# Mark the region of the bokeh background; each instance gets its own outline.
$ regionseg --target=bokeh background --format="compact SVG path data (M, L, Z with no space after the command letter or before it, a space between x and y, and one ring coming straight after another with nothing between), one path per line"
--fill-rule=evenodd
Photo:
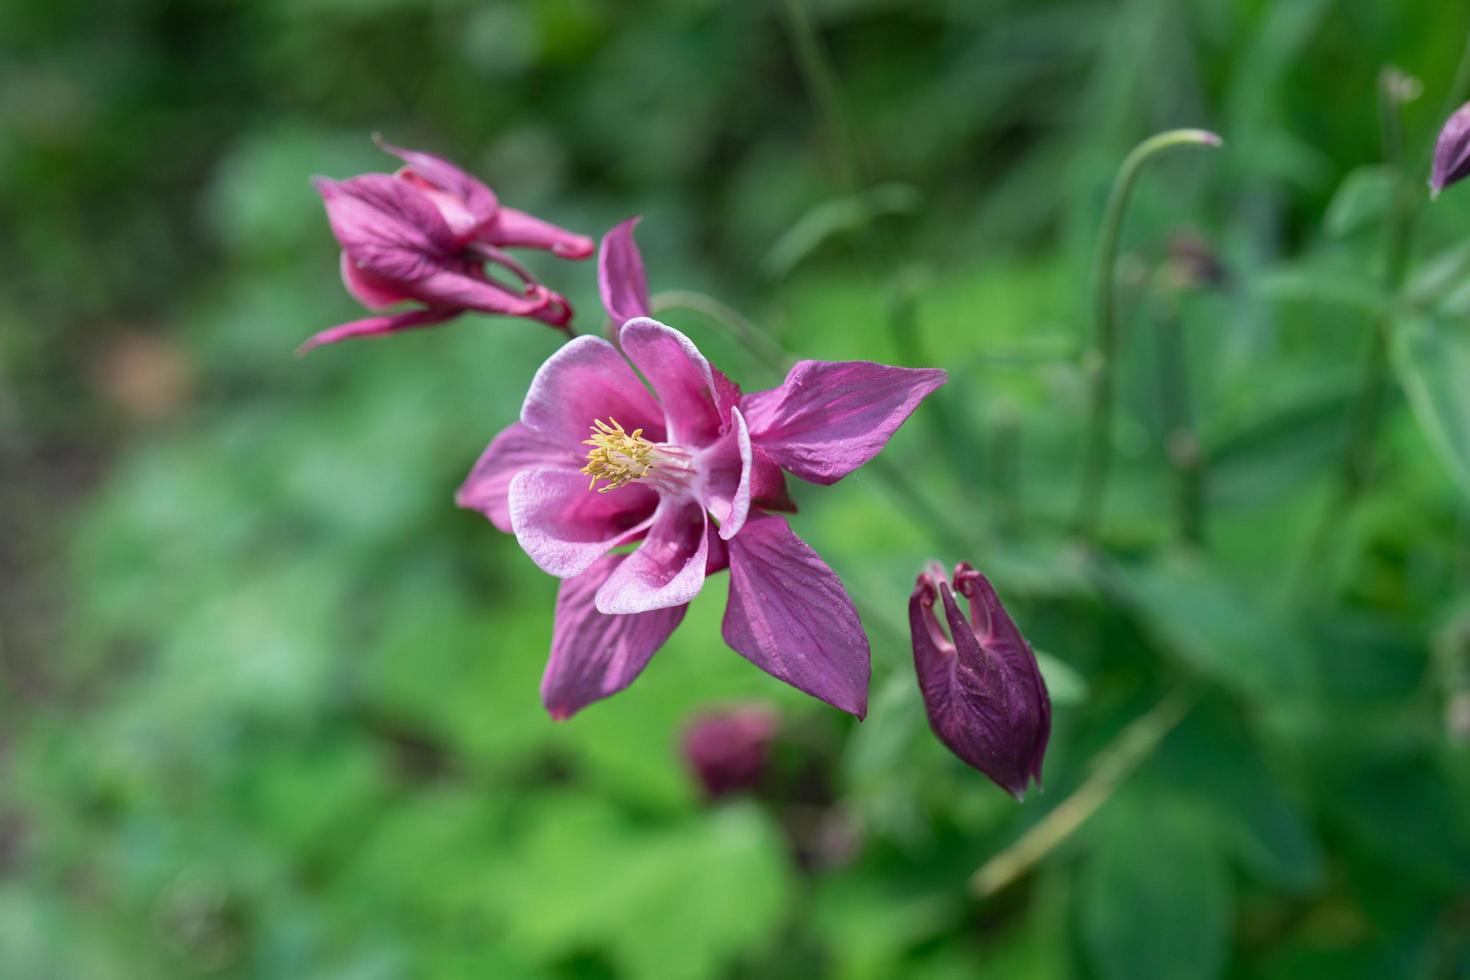
M1439 0L755 0L543 0L8 0L0 14L0 976L21 980L186 977L353 978L1440 978L1470 975L1470 486L1470 275L1470 190L1426 202L1427 153L1453 92L1470 13ZM453 491L489 438L514 417L529 378L559 337L536 324L471 316L444 328L291 355L311 332L355 316L310 176L392 169L369 135L461 160L513 204L594 236L635 212L654 290L697 290L728 303L798 356L946 366L954 379L890 444L887 467L799 493L795 525L849 584L874 641L873 710L861 725L767 678L719 642L724 581L712 581L673 640L629 691L556 725L537 702L556 586L480 516L453 508ZM1044 790L1018 805L929 737L913 678L904 617L913 576L929 557L986 569L1043 658L1057 710ZM1117 463L1097 549L1070 532L1084 427L1089 265L1107 187L1124 153L1144 135L1177 124L1217 129L1224 151L1181 150L1147 170L1124 234ZM682 732L702 711L752 700L781 718L768 769L751 792L708 803L680 757ZM1096 774L1125 773L1102 781L1097 814L988 889L970 881ZM707 315L667 314L748 389L773 384L771 368ZM582 331L601 329L592 263L536 262L540 275L575 301ZM1390 64L1420 82L1400 82L1402 151L1382 139L1381 70ZM1394 227L1412 230L1403 280L1384 268Z

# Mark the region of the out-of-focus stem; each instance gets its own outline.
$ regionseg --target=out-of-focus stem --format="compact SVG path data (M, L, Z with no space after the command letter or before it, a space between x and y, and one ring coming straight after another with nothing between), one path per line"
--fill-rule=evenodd
M689 290L672 290L655 294L649 303L654 314L669 309L685 309L700 314L726 330L765 366L777 375L784 376L794 361L767 333L728 305L703 293Z
M1167 695L1155 707L1129 724L1095 758L1092 774L1071 794L1010 846L988 860L969 878L970 891L982 898L993 895L1021 876L1069 837L1100 809L1122 783L1157 747L1166 735L1180 723L1195 703L1197 695L1192 689L1181 688Z
M1084 446L1082 475L1079 485L1076 525L1079 533L1089 542L1096 539L1111 461L1111 419L1113 396L1113 370L1117 344L1117 314L1113 281L1122 224L1131 192L1144 165L1153 157L1174 147L1194 145L1217 147L1224 143L1218 135L1202 129L1177 129L1158 134L1137 145L1123 161L1109 195L1100 230L1092 273L1092 311L1095 325L1094 344L1086 365L1091 382L1087 441Z
M784 0L785 18L800 71L804 81L819 109L829 134L834 157L842 184L855 187L862 178L864 168L854 132L848 122L837 77L817 32L806 0Z
M1198 439L1193 427L1187 361L1177 307L1171 298L1161 303L1156 318L1158 380L1167 455L1174 475L1177 527L1181 541L1199 546L1204 540L1203 458Z

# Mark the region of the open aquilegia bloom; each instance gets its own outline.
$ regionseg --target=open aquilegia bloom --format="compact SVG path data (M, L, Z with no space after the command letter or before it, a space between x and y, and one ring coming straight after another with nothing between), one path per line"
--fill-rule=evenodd
M985 576L964 562L955 568L952 587L938 563L919 575L908 606L916 670L929 721L936 736L961 759L1021 800L1031 779L1040 784L1042 764L1051 728L1051 701L1033 653ZM955 598L955 590L967 598L971 616L967 621ZM935 600L942 604L948 637L936 616Z
M539 284L521 264L502 250L506 247L542 248L566 258L587 258L593 251L593 241L501 204L488 186L451 163L434 155L380 143L383 149L406 162L395 174L366 174L340 181L315 177L334 235L342 248L340 264L343 282L350 294L369 309L380 310L405 301L421 304L417 309L353 321L316 334L302 345L302 351L343 339L384 334L444 322L468 310L536 319L555 327L565 326L571 319L571 308L562 297ZM511 286L486 273L487 264L509 273L519 284Z
M1470 102L1451 115L1442 128L1437 140L1433 156L1430 185L1432 194L1437 197L1442 190L1470 175Z
M831 485L875 456L924 398L946 381L944 370L898 368L867 362L797 362L780 388L746 394L711 365L686 335L643 315L617 325L618 312L611 309L619 345L590 335L574 338L548 359L534 377L519 419L493 440L456 496L460 505L481 511L502 531L512 532L538 567L564 580L558 595L551 654L542 684L543 702L558 720L629 685L675 629L708 575L728 568L732 580L721 634L731 647L777 678L858 717L865 715L870 668L868 643L855 609L836 575L775 511L792 511L784 474ZM615 229L603 244L616 254L603 267L641 277L641 262L624 261L633 239ZM619 295L647 294L625 281Z

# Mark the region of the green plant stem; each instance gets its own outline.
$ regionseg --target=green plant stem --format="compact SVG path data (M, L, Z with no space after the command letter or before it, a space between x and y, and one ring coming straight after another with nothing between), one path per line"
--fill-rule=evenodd
M982 469L978 441L960 422L956 415L950 388L946 386L930 396L925 417L929 424L934 445L962 486L976 488L981 486ZM894 283L887 319L893 341L904 363L918 367L934 364L928 356L922 337L918 313L919 291L909 277L899 276Z
M1170 298L1155 318L1158 376L1167 455L1174 475L1177 531L1182 542L1197 546L1204 542L1204 463L1198 439L1193 427L1187 361L1178 309Z
M1114 379L1113 372L1118 338L1117 313L1113 281L1123 220L1135 183L1146 162L1173 147L1196 145L1217 147L1223 144L1218 134L1198 129L1177 129L1158 134L1137 145L1123 161L1109 195L1100 230L1091 279L1094 341L1086 366L1090 376L1088 435L1083 450L1083 465L1077 507L1076 529L1087 542L1096 541L1111 460L1111 421Z
M817 105L824 122L841 182L849 188L855 187L862 180L864 168L854 132L848 123L835 70L832 66L813 22L806 0L784 0L785 21L803 80Z
M783 378L795 361L766 332L726 304L703 293L689 290L671 290L656 294L649 302L653 312L658 313L668 309L684 309L700 314L728 332L767 368Z
M1079 787L1011 845L985 862L969 879L970 891L981 898L993 895L1017 879L1066 840L1101 808L1123 782L1185 717L1197 701L1197 694L1192 688L1179 688L1164 697L1158 704L1124 728L1095 758L1091 774Z

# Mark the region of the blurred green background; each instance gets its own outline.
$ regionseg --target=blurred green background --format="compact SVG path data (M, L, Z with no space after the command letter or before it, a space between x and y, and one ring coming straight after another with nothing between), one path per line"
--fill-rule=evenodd
M8 0L0 12L0 977L24 980L188 977L353 978L1448 978L1470 973L1470 189L1426 202L1428 147L1451 99L1470 14L1440 0L753 0L260 0ZM489 438L514 417L531 374L559 337L536 324L471 316L443 328L291 355L308 334L358 314L337 280L336 250L307 177L392 169L371 132L462 161L513 204L593 236L635 212L654 290L699 289L735 306L799 356L945 366L954 379L889 445L889 473L867 469L833 488L799 487L795 527L847 582L874 640L873 710L861 726L762 675L719 641L725 583L713 580L678 633L632 689L558 725L538 705L555 585L478 515L453 508L452 492ZM929 557L984 568L1045 660L1057 710L1044 790L1020 805L947 754L926 730L904 624L912 578ZM1089 262L1109 180L1129 146L1176 124L1217 129L1226 149L1178 151L1146 172L1123 237L1117 459L1098 550L1069 533L1084 426ZM701 710L755 698L783 718L771 770L757 792L710 806L680 761L680 732ZM1119 733L1162 701L1185 716L1143 732L1140 766L1108 790L1095 816L988 893L969 878L1119 757ZM669 312L747 390L777 379L708 317ZM1423 82L1385 167L1379 71L1391 63ZM592 265L541 260L534 267L577 305L581 330L600 328ZM1395 228L1409 231L1405 275L1388 270Z

